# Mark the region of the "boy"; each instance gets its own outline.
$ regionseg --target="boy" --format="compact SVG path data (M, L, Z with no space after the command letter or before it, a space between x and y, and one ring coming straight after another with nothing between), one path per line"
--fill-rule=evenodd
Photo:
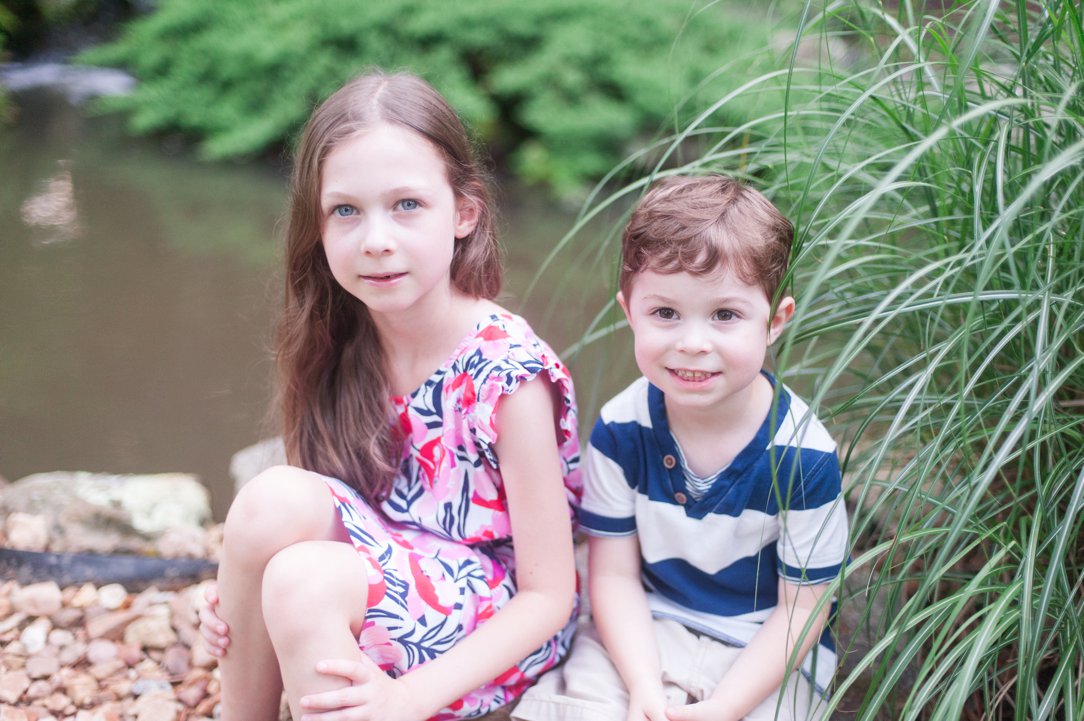
M566 665L542 678L512 713L517 719L550 719L684 721L818 717L817 706L836 665L827 623L829 603L820 599L847 559L847 523L835 444L804 403L762 369L769 346L780 336L796 305L788 295L773 302L788 265L794 228L761 194L726 177L669 177L653 186L634 213L623 236L618 301L633 331L636 362L643 376L605 405L592 433L584 464L585 494L579 522L589 536L589 587L595 627L582 630Z

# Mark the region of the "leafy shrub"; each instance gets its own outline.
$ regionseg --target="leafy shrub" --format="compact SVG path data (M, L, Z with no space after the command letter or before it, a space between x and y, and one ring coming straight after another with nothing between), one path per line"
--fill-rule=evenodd
M851 656L829 710L836 719L1055 719L1084 717L1084 293L1084 25L1077 0L971 0L929 14L923 5L902 1L895 12L860 2L836 4L804 26L804 36L825 52L817 74L795 68L785 79L790 93L783 119L757 114L738 127L711 127L718 114L711 106L679 136L702 135L708 144L702 157L672 172L740 174L775 198L800 228L795 266L798 308L776 362L785 379L808 395L840 433L853 515L854 559L840 588L851 623L843 650ZM645 177L585 208L584 219L639 193L652 178ZM606 336L605 312L578 348ZM572 234L559 252L600 241ZM573 357L577 378L592 377ZM751 86L771 86L776 80L767 75Z
M733 61L738 72L717 77L709 86L712 93L733 89L749 67L746 55L770 41L762 11L749 15L747 2L706 2L700 8L686 0L656 0L647 4L612 0L467 0L455 3L432 0L345 4L332 0L279 0L256 4L242 0L164 0L154 12L130 25L119 41L86 54L86 62L129 67L142 82L133 96L108 101L108 107L131 112L131 126L138 132L180 131L202 139L201 150L209 158L244 156L270 149L292 136L318 100L366 66L412 69L434 83L498 154L510 153L510 166L524 178L569 194L603 174L615 161L666 126L689 119L675 109L713 69Z

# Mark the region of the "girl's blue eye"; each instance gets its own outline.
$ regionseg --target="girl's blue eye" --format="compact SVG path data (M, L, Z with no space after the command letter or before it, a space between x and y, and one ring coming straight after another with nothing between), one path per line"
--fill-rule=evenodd
M402 199L398 204L400 209L410 211L417 209L419 206L419 202L413 199Z
M332 214L342 217L348 217L354 215L356 211L356 209L348 205L339 205L332 209Z

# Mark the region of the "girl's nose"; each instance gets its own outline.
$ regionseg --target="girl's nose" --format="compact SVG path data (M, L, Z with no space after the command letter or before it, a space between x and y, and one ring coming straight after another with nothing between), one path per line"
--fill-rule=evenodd
M389 231L378 223L369 222L361 230L360 249L363 254L375 256L389 254L395 249L394 241Z

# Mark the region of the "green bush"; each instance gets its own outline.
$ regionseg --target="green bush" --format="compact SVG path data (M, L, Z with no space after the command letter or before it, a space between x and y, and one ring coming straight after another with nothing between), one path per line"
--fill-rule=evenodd
M141 83L134 95L108 101L109 108L131 112L131 127L138 132L180 131L200 139L202 152L211 159L253 155L289 140L319 99L366 66L413 69L434 83L486 141L522 177L570 195L601 175L621 157L668 126L671 130L690 119L675 108L692 94L726 92L752 70L748 56L771 40L763 9L750 14L748 3L736 1L690 4L689 0L657 0L647 3L618 0L403 0L393 3L343 3L336 0L279 0L257 3L240 0L164 0L153 13L131 24L119 40L84 55L86 62L131 68ZM709 72L733 61L736 69L697 89Z
M816 74L795 68L784 78L790 94L783 118L756 114L739 127L711 127L719 115L712 106L682 134L703 136L707 149L698 160L668 172L735 172L769 193L799 226L795 281L799 305L776 363L786 381L804 392L841 437L855 541L853 561L838 587L848 623L842 649L849 659L832 700L831 717L871 719L1084 719L1084 69L1084 29L1078 0L974 0L936 9L904 1L890 10L862 3L838 3L805 25L803 41L823 54ZM645 177L587 207L585 219L638 194L652 178ZM602 311L575 351L606 337L611 316ZM601 242L575 233L564 240L559 253ZM580 383L593 377L576 356L570 361ZM766 76L754 88L777 82Z

